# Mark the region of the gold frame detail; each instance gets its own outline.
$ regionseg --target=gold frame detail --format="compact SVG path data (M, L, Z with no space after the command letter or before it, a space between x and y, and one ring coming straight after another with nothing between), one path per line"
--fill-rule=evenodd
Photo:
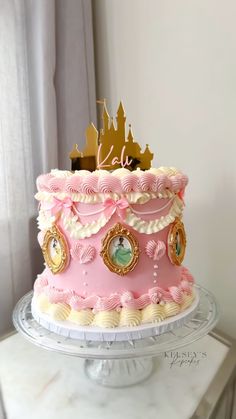
M171 262L172 263L176 265L181 265L185 255L186 245L186 235L184 227L184 225L181 220L177 218L170 228L168 236L168 255ZM176 239L177 233L179 234L180 238L181 248L180 253L178 256L176 253Z
M64 271L68 264L69 260L69 251L67 242L64 236L56 225L54 224L45 234L43 243L42 248L43 255L46 263L47 265L50 269L53 274L56 274L61 272ZM55 239L59 242L61 250L61 254L60 261L57 263L53 262L49 252L49 246L51 239Z
M122 276L126 275L129 272L133 270L138 262L140 253L139 244L137 240L129 230L125 228L122 224L118 223L108 231L102 242L102 249L100 253L103 259L104 263L109 269L110 271ZM109 251L112 240L119 236L123 236L129 241L132 251L132 258L130 262L127 266L119 266L114 263L111 258Z

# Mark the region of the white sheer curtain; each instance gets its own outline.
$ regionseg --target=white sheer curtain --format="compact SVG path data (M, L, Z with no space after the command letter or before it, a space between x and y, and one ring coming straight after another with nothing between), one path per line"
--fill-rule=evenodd
M33 197L35 192L35 179L38 174L56 167L69 168L67 156L74 141L82 141L87 123L95 118L95 91L91 5L89 0L70 0L66 1L40 0L0 0L0 214L0 335L11 327L11 314L15 303L24 293L31 289L35 275L42 269L42 259L40 250L36 240L37 231L35 218L36 214L36 204Z

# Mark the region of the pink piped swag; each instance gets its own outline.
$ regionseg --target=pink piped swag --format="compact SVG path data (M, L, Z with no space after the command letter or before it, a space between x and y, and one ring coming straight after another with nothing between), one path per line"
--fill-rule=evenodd
M100 213L104 213L105 217L109 220L116 211L120 218L124 221L126 217L126 211L129 206L128 202L124 197L116 201L110 198L106 199L103 204L103 207L97 210L92 212L82 213L78 211L74 203L70 197L65 197L62 201L54 196L52 202L44 202L43 206L43 210L50 211L52 215L56 216L63 211L63 213L67 218L72 212L79 216L85 216L96 215Z

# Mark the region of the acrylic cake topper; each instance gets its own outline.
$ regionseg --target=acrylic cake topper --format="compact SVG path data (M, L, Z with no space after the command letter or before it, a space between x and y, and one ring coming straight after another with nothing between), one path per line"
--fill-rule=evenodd
M103 127L99 133L96 128L92 123L86 128L86 144L83 151L79 151L77 143L74 147L69 156L72 162L72 171L77 170L88 170L92 171L98 169L113 170L124 167L132 171L138 168L144 170L148 170L151 166L151 162L153 159L153 154L150 150L147 143L146 147L143 153L141 147L137 141L135 141L130 124L128 134L126 138L125 128L126 118L122 102L120 102L117 112L116 121L116 128L113 119L109 115L106 106L105 98L103 101L97 101L103 104L103 114L102 112Z

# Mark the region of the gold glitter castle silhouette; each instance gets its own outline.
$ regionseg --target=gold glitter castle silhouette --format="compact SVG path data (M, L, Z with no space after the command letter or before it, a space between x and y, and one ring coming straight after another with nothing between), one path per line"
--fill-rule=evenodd
M113 120L108 113L106 106L105 100L98 103L103 103L103 112L102 114L103 126L99 134L96 128L92 123L86 128L86 144L83 151L79 151L77 143L74 147L69 156L72 162L72 171L77 170L88 170L92 171L98 169L113 170L124 167L130 170L134 170L137 168L144 170L151 168L151 162L153 159L153 153L150 151L148 143L143 153L139 144L139 142L135 141L130 124L127 139L125 131L126 117L122 102L120 102L117 112L116 121L116 128Z

